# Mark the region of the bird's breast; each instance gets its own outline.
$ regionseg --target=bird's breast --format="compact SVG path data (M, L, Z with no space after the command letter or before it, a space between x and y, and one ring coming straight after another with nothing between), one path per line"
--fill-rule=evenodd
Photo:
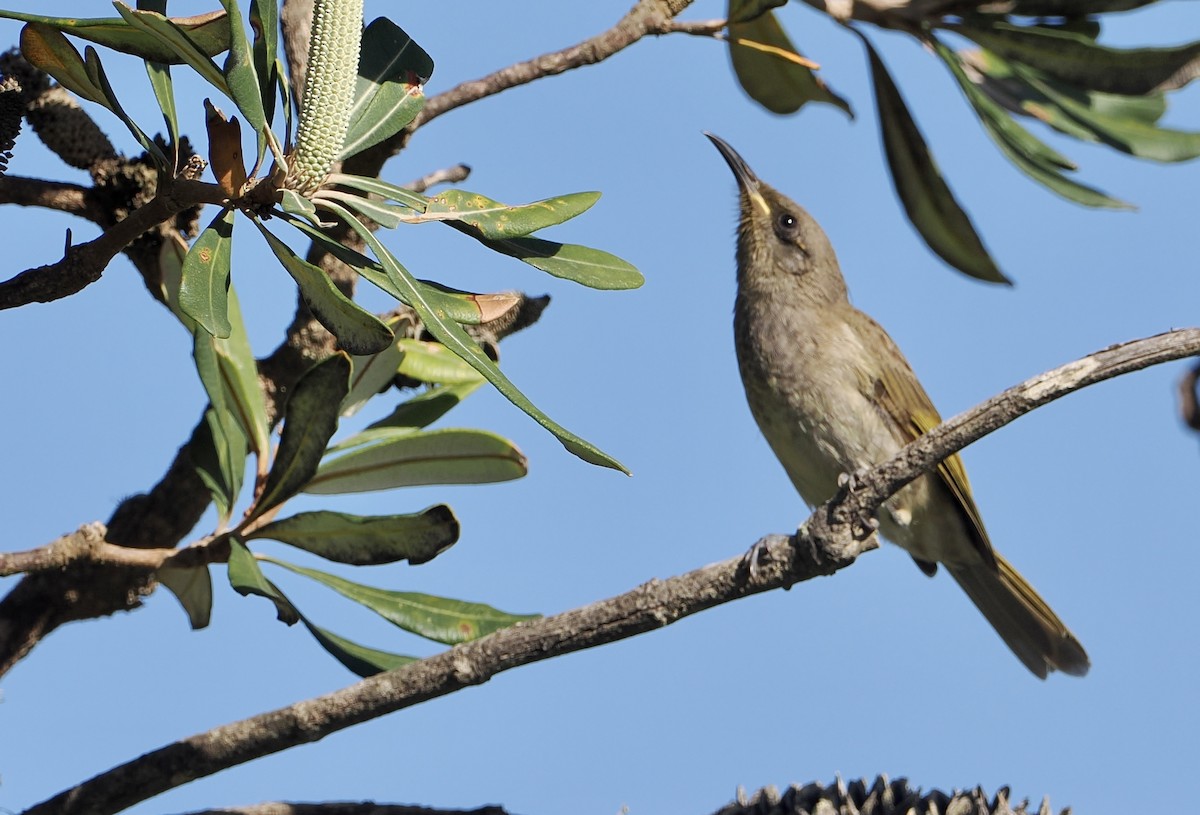
M849 326L826 311L799 308L774 309L742 303L735 311L735 341L739 366L749 406L759 428L805 502L813 506L828 500L836 492L838 476L881 462L901 448L883 413L863 393L864 367L873 356Z

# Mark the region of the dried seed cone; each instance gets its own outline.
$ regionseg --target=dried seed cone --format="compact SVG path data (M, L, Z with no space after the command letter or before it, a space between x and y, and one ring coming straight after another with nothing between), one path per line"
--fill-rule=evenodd
M315 4L306 77L297 132L296 147L290 159L286 187L305 194L313 192L323 183L344 143L355 91L363 20L363 0L318 0Z

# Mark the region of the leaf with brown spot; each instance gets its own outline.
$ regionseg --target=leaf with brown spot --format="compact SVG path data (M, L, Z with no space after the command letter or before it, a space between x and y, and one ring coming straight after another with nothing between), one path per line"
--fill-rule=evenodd
M347 598L364 606L404 630L444 644L456 644L473 640L523 621L539 618L538 614L513 614L497 610L491 606L420 593L391 591L346 580L335 575L270 558L262 559L321 583Z

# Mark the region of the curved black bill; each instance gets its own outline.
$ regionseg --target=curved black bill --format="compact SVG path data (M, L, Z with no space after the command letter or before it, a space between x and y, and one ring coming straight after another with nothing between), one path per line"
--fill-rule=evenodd
M710 132L704 131L704 135L715 145L733 172L741 188L748 192L756 192L759 185L757 177L738 153L724 140Z

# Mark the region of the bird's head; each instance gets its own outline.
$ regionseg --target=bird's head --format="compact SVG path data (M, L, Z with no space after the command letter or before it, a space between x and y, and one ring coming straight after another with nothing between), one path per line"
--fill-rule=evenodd
M733 172L739 186L738 267L739 288L783 288L794 291L801 291L817 300L846 300L846 290L835 253L825 232L808 212L789 198L760 180L736 151L725 141L710 133L704 133L718 149Z

